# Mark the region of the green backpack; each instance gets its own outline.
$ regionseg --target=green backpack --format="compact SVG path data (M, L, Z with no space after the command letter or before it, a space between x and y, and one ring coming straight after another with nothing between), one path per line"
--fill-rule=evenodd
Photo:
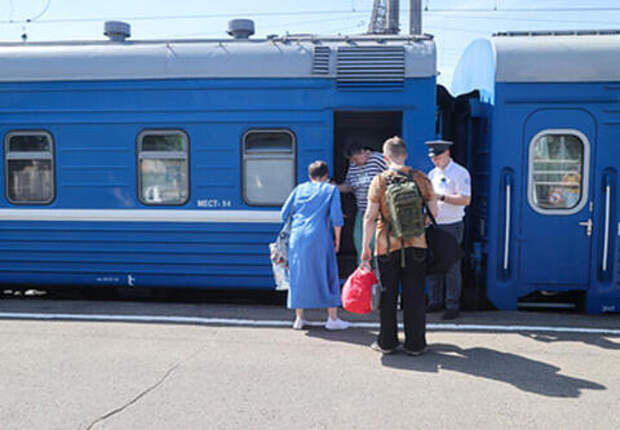
M425 204L421 193L411 173L406 173L397 169L389 169L399 174L397 175L391 175L386 172L382 173L387 185L385 191L385 198L389 216L389 220L384 219L388 227L386 233L387 239L388 253L390 246L390 234L400 239L401 243L401 267L405 267L405 259L404 240L409 237L423 235L425 227L423 208Z

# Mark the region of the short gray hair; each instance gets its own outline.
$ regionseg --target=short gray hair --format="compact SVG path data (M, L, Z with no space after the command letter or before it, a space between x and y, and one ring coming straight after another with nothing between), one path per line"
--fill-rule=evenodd
M321 160L317 160L308 166L308 174L311 179L316 179L321 178L329 174L329 170L328 166L326 162Z

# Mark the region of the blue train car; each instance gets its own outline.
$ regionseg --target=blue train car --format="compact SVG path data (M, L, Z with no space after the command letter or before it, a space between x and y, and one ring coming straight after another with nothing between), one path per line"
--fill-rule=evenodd
M426 36L319 37L302 35L261 39L118 41L0 44L0 85L3 191L0 200L0 284L46 285L274 288L267 246L280 228L279 208L295 184L306 180L308 164L317 159L327 160L336 179L345 177L344 147L352 138L378 150L385 138L400 133L410 142L412 163L426 159L423 141L434 137L436 57L433 39ZM343 243L341 270L349 270L354 261L353 246Z
M471 248L480 267L488 299L500 309L512 309L552 301L559 306L567 304L560 297L579 297L584 300L588 312L620 312L620 228L618 192L620 156L620 33L525 33L499 34L489 39L476 41L466 50L455 72L452 91L461 95L476 89L480 97L471 99L468 162L472 175L474 194L469 216Z

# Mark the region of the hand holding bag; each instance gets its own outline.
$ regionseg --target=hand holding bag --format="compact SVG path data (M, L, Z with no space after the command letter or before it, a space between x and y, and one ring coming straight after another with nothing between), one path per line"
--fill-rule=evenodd
M284 291L289 289L289 277L288 254L289 239L290 235L292 220L292 214L285 223L282 229L278 234L276 241L269 244L270 256L274 278L276 285L276 290Z
M350 312L355 313L367 314L373 310L372 304L373 302L373 292L378 295L380 291L379 283L374 273L366 260L348 277L342 292L342 305L344 309Z

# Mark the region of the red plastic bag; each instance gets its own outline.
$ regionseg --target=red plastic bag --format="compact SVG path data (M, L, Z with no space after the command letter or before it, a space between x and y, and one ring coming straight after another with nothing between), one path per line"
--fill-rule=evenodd
M373 286L377 285L378 281L374 273L370 268L368 263L362 263L348 278L344 286L342 293L342 307L349 312L365 314L371 312L371 305Z

